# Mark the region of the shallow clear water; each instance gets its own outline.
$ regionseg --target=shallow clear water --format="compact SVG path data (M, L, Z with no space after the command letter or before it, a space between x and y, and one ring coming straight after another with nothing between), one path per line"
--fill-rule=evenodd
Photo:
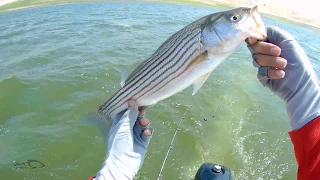
M102 142L96 127L79 122L112 95L120 86L119 71L139 60L144 60L154 52L169 36L189 23L202 16L218 11L217 9L160 3L126 2L104 2L71 4L36 8L0 13L0 159L0 171L1 179L42 179L85 179L97 172L105 155L106 147ZM283 103L256 80L256 70L252 65L249 53L244 43L238 50L215 70L208 80L195 96L191 96L192 89L188 89L151 107L147 112L155 131L143 166L136 179L156 179L175 129L187 105L193 105L181 127L164 169L163 179L191 179L202 162L212 162L222 164L231 168L235 179L295 179L297 167L291 143L287 133L290 129ZM291 32L301 44L310 58L319 76L320 72L320 35L303 28L264 19L266 25L277 25ZM14 161L21 163L29 160L38 160L44 164L45 168L16 168Z

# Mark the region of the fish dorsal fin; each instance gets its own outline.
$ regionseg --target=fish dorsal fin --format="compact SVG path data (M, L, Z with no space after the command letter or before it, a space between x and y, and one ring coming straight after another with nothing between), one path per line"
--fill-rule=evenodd
M120 83L121 87L123 87L130 76L143 61L138 61L136 62L124 69L120 72Z
M196 93L202 86L209 76L210 76L211 72L204 74L194 81L193 86L193 90L192 95L196 94Z

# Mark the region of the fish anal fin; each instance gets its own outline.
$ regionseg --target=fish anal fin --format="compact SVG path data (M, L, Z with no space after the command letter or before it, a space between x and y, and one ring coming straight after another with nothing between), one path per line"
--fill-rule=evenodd
M120 84L122 88L125 84L125 83L128 79L134 72L143 62L144 61L136 61L136 62L124 69L120 72Z
M143 111L150 107L151 106L140 106L138 109L138 111Z
M97 112L90 112L87 116L81 119L81 122L93 125L97 128L101 136L104 143L107 143L108 138L108 134L110 130L111 126L111 121L109 120L104 116L101 113Z
M198 65L199 64L200 64L208 59L208 51L205 51L199 55L195 58L188 64L187 69L193 68L194 67Z
M120 72L120 84L122 88L125 84L125 82L127 78L127 74L126 70L124 70Z
M193 90L192 95L196 94L196 93L202 86L209 76L210 76L211 72L207 72L209 73L204 74L194 81L193 86Z

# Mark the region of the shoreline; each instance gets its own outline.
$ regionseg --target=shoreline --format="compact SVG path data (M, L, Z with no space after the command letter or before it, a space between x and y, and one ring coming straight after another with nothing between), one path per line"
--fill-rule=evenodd
M306 28L320 32L320 22L316 21L314 22L305 16L297 17L300 14L294 14L291 18L290 16L284 17L286 15L278 15L281 9L282 14L287 13L291 10L284 7L279 6L272 11L267 9L271 9L261 2L258 5L261 16L262 16L285 23L293 24L299 26L309 26ZM32 2L29 0L0 0L0 13L7 12L29 8L54 5L75 3L88 2L104 2L109 0L32 0ZM180 4L185 4L199 6L212 7L223 10L241 6L253 6L247 2L244 2L245 0L235 2L231 0L172 0L174 1L166 0L141 0L144 2L158 2ZM131 2L134 2L138 0L128 0ZM125 0L121 1L125 3Z

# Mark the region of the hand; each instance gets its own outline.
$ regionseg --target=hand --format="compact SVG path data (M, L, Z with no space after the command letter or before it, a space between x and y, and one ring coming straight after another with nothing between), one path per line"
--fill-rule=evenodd
M147 148L150 140L152 136L153 129L149 126L149 121L143 117L145 113L142 111L138 112L138 108L135 101L130 100L128 103L129 106L128 109L118 114L118 118L112 123L114 123L111 127L109 134L108 146L106 159L105 160L100 171L96 175L95 179L99 180L128 179L133 179L136 174L142 165Z
M277 27L267 27L267 34L268 38L267 42L262 42L255 39L247 39L248 47L252 54L254 60L253 65L258 68L258 78L261 83L275 93L283 100L286 102L287 113L293 130L299 129L300 128L312 120L320 115L320 88L319 81L306 54L291 34Z

